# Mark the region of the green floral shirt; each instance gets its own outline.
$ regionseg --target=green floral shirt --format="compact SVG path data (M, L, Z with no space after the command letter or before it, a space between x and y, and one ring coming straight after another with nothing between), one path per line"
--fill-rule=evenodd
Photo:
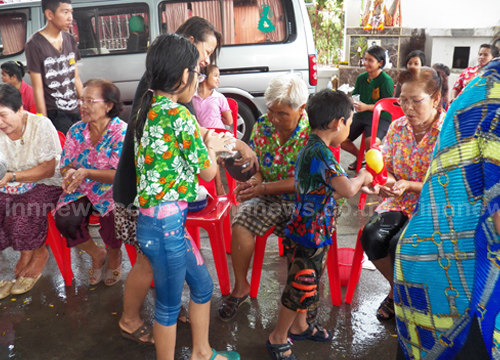
M269 120L267 114L262 115L257 121L254 126L249 144L257 155L261 171L266 182L271 182L290 178L294 178L295 168L299 152L307 142L310 131L308 117L306 111L304 111L295 130L285 144L280 145L280 139L279 134ZM282 194L283 199L291 201L295 199L295 194Z
M208 168L211 164L207 149L203 143L195 117L183 106L172 101L168 98L163 96L155 96L144 129L140 143L135 142L137 186L138 192L135 203L142 208L149 208L157 205L165 201L176 201L180 200L191 201L196 198L198 189L198 175L202 169Z

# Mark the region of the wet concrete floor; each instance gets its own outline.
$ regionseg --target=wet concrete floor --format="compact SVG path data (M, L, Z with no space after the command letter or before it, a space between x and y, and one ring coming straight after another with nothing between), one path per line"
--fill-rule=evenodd
M51 252L42 277L31 292L21 295L8 297L0 301L0 359L33 360L60 360L155 359L154 347L137 344L122 337L119 332L118 322L122 309L122 299L124 279L114 286L108 287L101 283L93 287L89 286L87 270L91 264L89 256L73 248L72 257L72 266L75 276L72 287L66 287ZM308 341L295 342L293 349L300 360L325 359L395 359L397 343L394 321L381 324L375 317L376 309L389 290L389 285L377 271L363 269L352 304L336 307L331 304L327 272L322 279L320 306L317 321L333 332L333 340L325 344ZM252 299L241 305L233 322L225 323L219 320L217 310L222 301L208 238L204 236L202 240L202 252L215 284L211 310L210 341L213 348L220 350L226 349L238 351L244 360L271 359L265 347L265 343L276 322L286 271L286 260L278 255L277 237L273 236L268 241L258 299ZM366 222L373 211L374 205L367 206L364 211L357 211L358 196L348 201L338 227L338 247L354 247L358 230ZM176 352L176 359L189 359L191 343L189 324L179 323ZM19 254L10 248L0 253L0 280L11 279ZM154 310L154 289L150 289L141 316L151 322ZM130 269L130 261L124 256L124 276ZM183 305L188 306L188 290L183 293ZM95 241L101 242L94 227ZM375 202L376 198L368 197L368 203ZM230 269L231 255L227 255Z

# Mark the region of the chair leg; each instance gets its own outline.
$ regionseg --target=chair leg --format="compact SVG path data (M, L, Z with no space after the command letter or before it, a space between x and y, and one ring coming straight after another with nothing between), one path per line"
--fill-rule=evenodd
M208 233L210 241L216 269L218 277L220 287L222 295L229 295L231 292L230 280L224 241L223 237L220 236L224 231L222 222L216 225L214 224L208 224L207 227L204 227Z
M342 302L341 297L341 289L339 272L338 259L338 250L336 238L336 230L333 236L333 242L328 252L327 257L327 266L332 303L335 306L340 306Z
M280 236L278 239L279 245L278 243L279 249L279 256L284 256L284 248L282 242L283 240Z
M67 248L65 239L61 235L57 229L53 216L50 213L48 216L48 224L47 243L50 247L55 258L64 281L66 286L71 286L72 284L73 273L71 267L71 249Z
M186 226L187 229L198 249L200 249L201 245L200 238L200 232L199 227L195 226Z
M125 248L127 252L132 268L135 264L137 259L137 254L136 250L134 246L129 244L125 244Z
M251 298L256 298L258 294L259 289L265 251L267 240L274 230L274 226L266 232L263 236L256 236L254 254L253 259L251 279L250 288L250 292L249 294Z
M363 250L360 239L363 229L362 227L358 232L358 236L355 248L354 256L352 265L351 272L347 288L345 299L345 303L350 304L352 301L353 295L359 280L362 270Z
M229 215L228 213L223 221L223 226L224 230L223 234L224 238L224 242L225 250L227 254L231 254L231 220Z
M356 172L359 172L361 168L363 160L364 160L365 146L365 135L363 131L363 133L362 138L360 146L359 153L357 161L357 165ZM358 205L358 209L363 210L365 205L367 195L363 193L360 194L360 199Z

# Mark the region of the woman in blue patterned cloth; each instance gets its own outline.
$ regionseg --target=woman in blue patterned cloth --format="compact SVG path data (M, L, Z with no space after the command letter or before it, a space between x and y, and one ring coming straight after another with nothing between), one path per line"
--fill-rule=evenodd
M420 194L420 200L406 229L399 241L395 257L394 300L399 343L398 359L500 359L500 154L500 75L500 58L493 59L451 105L443 124L429 169Z

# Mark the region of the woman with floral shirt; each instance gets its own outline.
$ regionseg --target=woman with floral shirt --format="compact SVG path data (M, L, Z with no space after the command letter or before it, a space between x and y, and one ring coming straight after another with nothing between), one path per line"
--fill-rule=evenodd
M268 112L259 118L253 128L250 143L259 160L260 170L248 182L239 184L236 190L237 200L242 203L233 219L231 249L233 269L235 276L235 286L230 296L224 301L219 310L219 316L224 321L229 321L234 318L237 308L248 297L250 286L246 278L254 248L256 235L263 236L270 228L274 227L274 234L283 238L285 226L290 217L295 197L294 190L294 172L298 154L307 141L309 134L308 118L305 108L309 93L305 82L294 75L287 75L273 78L265 93Z
M478 61L478 65L472 67L468 67L460 74L453 87L451 91L451 101L453 101L462 91L479 73L492 59L498 56L499 52L497 48L488 44L482 44L480 47L477 60Z
M426 172L429 166L434 147L441 128L445 113L441 108L441 86L442 82L441 73L431 68L425 67L418 69L410 69L401 73L398 80L401 85L401 92L400 103L405 116L392 122L389 128L382 152L384 157L388 175L388 182L383 186L376 185L374 193L379 193L385 200L377 207L376 212L364 227L361 238L362 245L369 258L389 282L391 286L389 294L383 301L377 311L377 319L382 320L387 320L394 317L393 282L393 268L394 252L399 238L413 212L417 202Z
M195 118L181 103L189 103L200 80L198 63L199 51L188 39L175 34L158 36L149 49L146 60L146 80L150 88L143 97L135 126L137 193L136 204L140 209L137 225L137 239L142 250L149 260L153 269L156 294L155 318L153 334L158 359L174 359L177 320L181 305L181 299L184 282L188 283L190 290L190 301L189 310L193 336L192 359L240 360L236 352L217 352L211 348L208 340L210 301L213 289L213 283L198 250L186 236L185 229L187 202L192 201L197 197L198 175L206 181L213 179L217 170L215 152L223 150L226 143L234 140L226 138L222 139L210 131L202 137Z
M122 108L119 89L110 80L94 79L84 83L83 97L79 100L82 120L71 127L67 134L60 165L63 178L62 187L64 191L57 204L55 217L57 228L66 239L69 247L75 246L92 256L92 267L89 271L89 285L96 285L105 277L104 283L109 286L116 284L121 279L122 265L121 241L116 238L114 228L114 202L112 196L112 185L121 152L127 124L117 117ZM97 246L91 238L88 230L89 218L92 211L98 212L100 224L100 234L108 250Z

